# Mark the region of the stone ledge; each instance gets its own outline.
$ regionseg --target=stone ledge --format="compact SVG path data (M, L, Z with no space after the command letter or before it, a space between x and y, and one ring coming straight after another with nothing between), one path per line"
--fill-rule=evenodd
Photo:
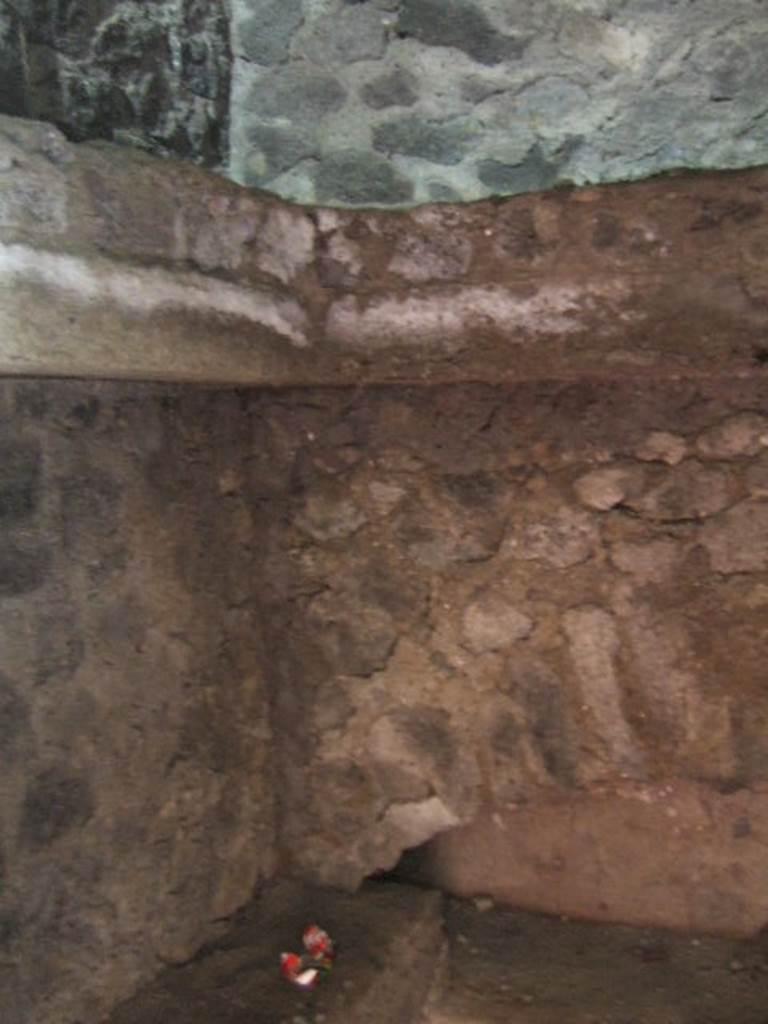
M273 386L479 380L500 383L539 378L755 376L768 355L768 268L768 172L764 170L666 177L635 184L545 193L463 206L431 206L408 211L347 211L301 208L248 191L201 170L110 145L71 145L50 125L1 118L0 134L0 286L4 293L0 326L0 373L141 378Z
M760 880L764 869L768 787L760 782L723 794L706 785L674 779L664 783L605 785L578 794L558 795L528 807L500 808L482 815L465 827L440 834L423 848L413 869L420 879L462 897L485 895L507 905L538 908L546 906L550 913L598 921L630 921L634 924L742 937L754 936L764 929L768 908Z

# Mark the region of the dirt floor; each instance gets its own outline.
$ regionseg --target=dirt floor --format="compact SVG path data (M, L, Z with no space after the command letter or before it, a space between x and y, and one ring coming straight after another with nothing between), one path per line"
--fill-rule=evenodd
M240 917L226 937L200 952L193 962L167 970L139 994L116 1009L108 1024L405 1024L417 1021L424 1005L444 941L441 896L436 892L392 884L369 885L354 895L284 882L268 888ZM335 967L314 990L307 992L287 983L279 973L280 952L302 951L301 934L307 923L317 923L331 935L339 952Z
M676 934L659 930L571 921L519 911L490 909L482 912L473 902L446 901L446 922L450 948L441 985L436 987L426 1021L430 1024L621 1024L768 1024L768 932L751 941Z
M354 896L283 884L267 892L239 919L230 934L186 965L166 971L154 984L115 1011L108 1024L598 1024L768 1024L768 932L746 941L574 921L494 907L489 901L442 900L437 893L393 883L370 883ZM302 926L315 919L328 928L338 942L338 958L332 971L313 992L302 992L280 979L277 965L280 951L298 948Z

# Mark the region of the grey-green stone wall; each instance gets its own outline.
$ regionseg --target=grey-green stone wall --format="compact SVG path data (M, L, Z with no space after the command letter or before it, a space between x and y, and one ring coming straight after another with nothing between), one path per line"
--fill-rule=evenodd
M566 182L579 184L636 179L674 168L729 168L760 164L768 159L768 10L757 0L560 0L234 0L231 176L304 203L396 205L445 200L465 200L544 189Z
M236 180L305 204L402 206L434 201L461 201L551 188L562 183L583 184L637 179L671 169L746 167L768 162L768 10L760 0L411 0L164 0L152 4L129 0L1 0L0 5L0 112L54 121L73 138L108 138L219 168Z

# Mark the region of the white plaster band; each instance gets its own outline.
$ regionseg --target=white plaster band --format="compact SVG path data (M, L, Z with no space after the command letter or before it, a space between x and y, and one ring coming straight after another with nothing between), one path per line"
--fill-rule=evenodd
M444 348L461 347L473 329L484 325L511 334L510 340L523 341L536 336L555 336L576 333L584 328L586 311L593 318L596 301L608 302L615 307L626 295L626 286L612 280L601 285L561 285L543 286L533 295L521 296L501 287L470 287L427 289L418 294L390 295L372 300L364 307L356 297L349 296L336 301L328 312L327 329L329 338L352 348L383 348L393 344L419 347L431 343Z
M63 292L85 304L102 303L143 315L173 309L192 312L235 316L269 329L286 338L296 347L305 348L310 344L307 315L296 300L271 293L263 288L247 288L192 272L174 273L159 267L124 267L104 259L86 258L34 248L20 243L0 243L0 281L32 283Z

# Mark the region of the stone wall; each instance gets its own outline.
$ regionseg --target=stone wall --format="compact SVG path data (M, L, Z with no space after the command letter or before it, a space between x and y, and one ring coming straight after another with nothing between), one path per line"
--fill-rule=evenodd
M764 91L768 14L757 0L668 3L663 0L569 0L565 2L486 0L234 0L231 175L300 202L394 206L435 201L455 201L541 190L567 181L578 184L636 179L673 168L741 167L767 162Z
M260 392L117 383L5 382L2 393L0 748L3 752L1 969L19 1024L83 1024L165 963L186 960L273 867L349 888L437 834L484 843L506 867L493 892L511 899L533 878L544 907L629 917L652 906L665 923L750 931L768 918L759 868L766 840L767 707L764 692L767 404L765 171L707 175L402 212L306 210L253 194L193 167L104 144L74 146L50 125L4 118L0 127L0 372L259 384ZM624 868L629 833L695 861L696 884L675 864L653 895ZM461 892L475 889L462 845L441 848L433 874ZM560 827L581 857L590 845L606 853L587 890L583 857L566 865L550 840ZM605 834L605 806L621 811L624 833ZM527 845L506 840L518 820L528 824Z
M227 161L231 56L230 51L228 5L222 0L163 0L149 4L140 0L4 0L0 5L0 113L44 119L62 126L72 139L111 139L159 153L170 153L210 166L220 166Z
M767 162L765 91L768 16L760 0L680 0L533 0L224 0L143 3L138 0L4 0L0 5L0 112L52 120L74 138L107 138L219 167L236 180L303 203L393 207L433 201L458 201L547 189L558 184L632 180L675 168L741 168Z
M183 962L218 931L275 867L271 738L254 566L263 498L270 485L261 481L258 420L240 396L150 386L7 381L0 385L0 648L0 886L0 972L4 1023L11 1024L71 1024L94 1021L165 964Z
M11 1024L92 1021L165 963L184 962L275 868L346 888L396 863L402 852L439 836L429 875L462 892L483 891L550 910L743 932L758 929L768 917L761 867L768 834L768 708L763 685L766 602L768 393L764 384L666 382L651 389L606 382L291 390L279 394L48 381L4 383L0 508L5 534L0 556L3 899L0 964Z
M375 391L360 395L316 391L290 394L270 405L268 421L294 467L290 519L275 526L267 549L273 676L277 687L275 728L282 760L282 837L292 870L328 883L353 886L370 873L394 866L402 851L474 819L498 822L494 858L458 870L459 840L441 880L464 892L475 889L519 900L529 880L528 900L549 909L604 915L747 932L768 920L761 870L768 834L768 701L765 690L765 621L768 598L768 392L763 384L658 383L651 388L583 382L498 388L479 386ZM625 864L626 844L667 847L666 861L643 855ZM525 844L516 835L515 810L531 804ZM564 851L556 886L551 884L553 834ZM553 819L536 808L560 799L561 812ZM648 888L654 862L668 867ZM601 816L588 801L594 795L609 810ZM591 845L592 872L579 866Z

